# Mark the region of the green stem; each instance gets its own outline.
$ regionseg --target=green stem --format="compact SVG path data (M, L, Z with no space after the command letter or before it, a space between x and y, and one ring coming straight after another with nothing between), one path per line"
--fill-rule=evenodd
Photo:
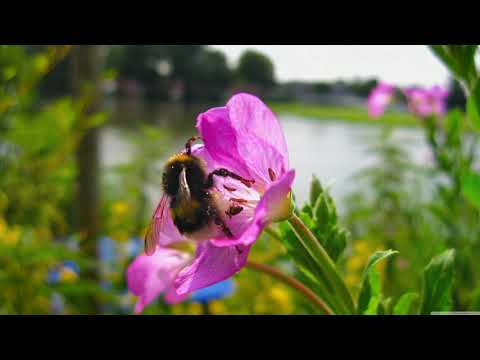
M305 225L297 215L293 214L291 218L288 221L294 232L304 247L319 267L319 268L324 274L324 282L327 282L327 286L335 293L333 297L337 297L341 300L342 312L349 314L355 314L355 307L350 294L344 282L337 271L334 263L318 240Z
M301 293L316 306L322 310L322 312L328 315L334 315L333 311L331 310L329 306L310 289L303 285L300 281L270 266L263 264L258 263L251 261L247 261L246 266L248 268L265 273L273 277L296 290Z
M271 225L268 225L264 230L268 235L277 240L281 242L282 240L281 236L280 235L276 229Z

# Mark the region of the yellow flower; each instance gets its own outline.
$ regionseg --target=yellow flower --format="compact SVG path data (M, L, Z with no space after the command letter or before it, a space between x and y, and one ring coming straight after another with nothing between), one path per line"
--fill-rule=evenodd
M17 225L15 225L9 232L5 237L5 239L9 245L15 245L18 241L20 237L21 230L19 226Z
M283 288L278 286L273 286L270 291L270 295L275 302L277 302L284 313L288 313L292 311L292 305L290 301L290 295L287 290Z
M112 211L114 216L121 217L125 216L129 211L129 204L123 201L118 201L112 204Z
M360 281L360 277L358 275L354 274L348 274L347 276L346 274L345 280L346 284L350 287L353 287L359 285Z
M7 227L5 220L2 218L0 218L0 237L5 234L8 228Z
M354 255L348 259L346 264L347 270L348 271L354 272L362 269L365 263L366 258L365 260L363 257L356 255Z
M10 229L4 219L0 219L0 238L3 238L3 240L6 244L11 245L15 245L18 241L20 237L21 232L21 228L17 225L12 226Z
M201 315L202 313L202 307L200 304L196 303L189 303L187 309L187 313L191 315Z
M264 299L257 299L254 304L254 310L256 314L262 314L266 312L267 307L263 300Z
M77 273L71 269L67 268L64 268L60 273L60 282L62 282L71 283L76 281L78 277Z
M222 301L213 301L209 304L212 314L223 314L226 312L226 308Z
M360 241L356 241L353 246L356 253L357 253L360 255L368 255L371 251L371 249L367 241L365 240L358 240Z

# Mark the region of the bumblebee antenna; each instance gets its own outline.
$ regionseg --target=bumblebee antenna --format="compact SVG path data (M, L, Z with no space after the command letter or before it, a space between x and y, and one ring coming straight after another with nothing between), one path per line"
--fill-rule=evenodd
M200 139L200 136L194 136L189 139L188 140L185 145L186 153L187 155L191 155L191 149L193 142L194 142L199 139Z

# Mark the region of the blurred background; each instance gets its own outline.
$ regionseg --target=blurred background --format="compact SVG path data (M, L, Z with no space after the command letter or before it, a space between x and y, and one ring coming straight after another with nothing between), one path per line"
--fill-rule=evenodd
M438 199L435 190L445 179L432 173L433 157L416 118L409 114L404 103L398 102L380 118L373 120L368 117L366 102L369 92L382 80L401 86L442 84L449 87L448 108L465 109L465 98L459 85L425 46L346 46L132 45L98 46L0 45L0 314L131 314L135 300L125 285L125 268L143 249L143 234L160 194L161 170L165 158L182 148L185 140L195 133L195 120L199 113L224 104L233 93L248 92L257 95L276 112L286 134L291 164L297 171L294 192L298 207L307 201L312 174L316 174L329 189L337 205L340 221L350 232L347 249L338 263L353 292L368 257L375 249L395 248L401 253L382 270L387 295L395 296L420 286L419 272L433 255L445 248L442 222L437 215L448 210L448 205ZM145 310L147 314L308 314L314 311L302 297L267 276L245 269L216 292L195 296L182 304L168 306L160 299ZM252 258L294 272L281 244L265 236L253 247ZM476 268L465 272L465 288L476 289ZM457 212L441 215L455 222L452 216L470 220L475 217ZM469 304L480 300L480 293L469 292ZM477 232L477 226L464 227ZM457 294L460 305L463 294Z

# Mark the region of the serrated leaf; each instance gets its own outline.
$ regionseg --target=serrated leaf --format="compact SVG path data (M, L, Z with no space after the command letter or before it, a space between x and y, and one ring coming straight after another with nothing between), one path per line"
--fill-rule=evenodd
M315 206L318 197L323 193L323 189L319 180L315 175L313 175L310 187L310 203L312 207Z
M469 172L464 175L463 179L462 186L463 193L468 200L480 210L480 174L473 172Z
M396 304L393 311L394 315L407 315L410 313L411 307L413 303L419 296L416 292L410 292L402 295Z
M451 306L451 291L454 275L454 271L455 249L450 249L433 258L424 271L423 275L422 298L421 302L420 313L424 315L431 314L432 311L448 311Z
M314 219L318 228L322 231L326 230L326 226L328 225L329 221L329 209L327 201L324 195L322 195L318 197L314 207L313 210Z
M386 251L376 251L369 259L364 271L362 280L361 289L359 295L357 307L357 313L361 314L365 313L370 306L370 301L374 295L380 292L379 283L374 275L371 278L370 273L376 274L374 270L372 273L372 270L378 262L391 256L398 253L398 251L390 250Z

